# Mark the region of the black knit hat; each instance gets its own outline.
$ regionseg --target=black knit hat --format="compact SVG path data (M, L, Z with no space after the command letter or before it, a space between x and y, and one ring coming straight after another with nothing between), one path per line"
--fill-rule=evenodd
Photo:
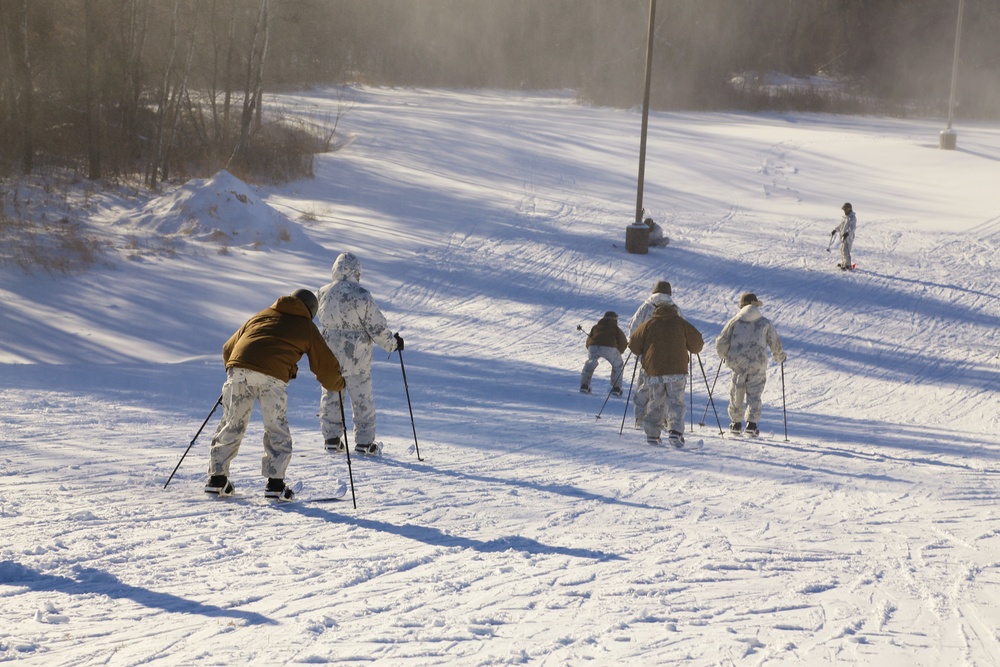
M671 295L672 291L671 286L669 282L664 280L659 280L655 285L652 291L653 294L662 293L667 295Z
M755 294L749 292L741 295L739 304L741 308L750 305L762 305Z
M298 298L308 309L312 318L315 318L318 308L318 301L316 296L310 291L306 289L297 289L290 295L297 298Z
M607 311L604 315L605 320L606 319L618 319L618 315L616 312L612 311Z

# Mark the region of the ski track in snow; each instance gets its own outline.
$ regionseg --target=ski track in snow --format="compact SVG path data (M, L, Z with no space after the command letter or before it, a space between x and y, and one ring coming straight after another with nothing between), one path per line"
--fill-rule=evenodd
M630 203L616 188L632 177L633 114L577 107L569 99L451 91L363 91L348 123L359 134L349 150L319 160L316 183L279 189L274 200L383 221L368 232L349 221L312 223L307 233L332 253L357 244L375 297L407 338L406 364L423 462L417 460L397 359L376 352L375 380L383 458L351 457L357 503L266 503L258 468L262 428L256 416L232 472L241 497L205 500L201 491L211 421L166 491L161 489L221 387L215 336L185 358L166 363L80 364L7 366L0 390L0 617L0 660L27 665L411 664L416 665L595 664L782 664L983 665L1000 663L1000 536L995 511L1000 472L997 407L998 240L995 223L966 234L928 230L903 217L867 218L860 202L855 273L836 271L837 249L823 250L834 220L757 212L752 195L793 205L814 200L816 133L786 140L774 131L733 159L750 185L721 208L678 207L665 227L672 244L642 257L624 253L623 230L610 235L608 219L628 220ZM661 277L672 281L676 302L707 339L694 387L692 445L703 441L702 452L648 446L624 410L624 399L606 396L607 365L599 366L592 396L574 392L585 353L578 324L587 329L608 308L626 319ZM784 435L780 368L771 364L760 439L721 437L704 388L720 364L711 345L744 290L759 294L786 345L788 439ZM297 446L289 474L304 482L303 497L324 495L349 477L344 458L323 453L315 417L319 391L309 377L291 384L289 418ZM284 258L274 251L232 280L241 291L328 264L327 258ZM720 132L727 124L680 115L692 134L691 155L703 155L698 132ZM211 255L173 260L213 280ZM714 405L724 427L728 372L719 376ZM255 293L230 318L236 322L260 306ZM862 122L849 126L851 145L865 142ZM660 129L661 154L680 149ZM652 202L666 189L651 181ZM309 95L310 106L336 102Z

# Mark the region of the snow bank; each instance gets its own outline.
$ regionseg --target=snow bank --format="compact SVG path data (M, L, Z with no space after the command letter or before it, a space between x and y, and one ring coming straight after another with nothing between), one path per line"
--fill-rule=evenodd
M116 224L130 228L134 233L217 244L226 247L257 249L314 245L295 223L263 201L254 189L225 170L221 170L209 179L194 179L172 192L150 201L137 210L118 219Z

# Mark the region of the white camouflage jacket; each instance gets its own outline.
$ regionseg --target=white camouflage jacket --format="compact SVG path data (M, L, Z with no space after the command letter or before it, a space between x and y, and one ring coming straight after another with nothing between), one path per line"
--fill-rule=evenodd
M855 237L857 221L855 212L852 210L851 212L844 215L841 222L835 230L837 232L839 240L843 240L844 233L848 236L847 241L849 245L853 244Z
M384 316L374 301L369 291L360 285L361 265L356 256L349 252L339 255L332 268L333 281L319 289L318 317L323 335L334 354L340 362L342 375L356 375L370 372L372 360L373 343L390 353L396 349L397 344Z
M651 318L656 307L664 304L676 306L670 295L663 293L653 293L642 303L632 317L629 323L628 336L630 337L641 324ZM678 315L682 314L679 307Z
M739 314L727 322L716 342L716 347L719 357L724 360L729 368L740 372L761 371L767 368L767 348L769 347L776 362L781 363L785 361L786 355L783 351L780 339L772 323L763 316L756 305L747 305L740 310Z

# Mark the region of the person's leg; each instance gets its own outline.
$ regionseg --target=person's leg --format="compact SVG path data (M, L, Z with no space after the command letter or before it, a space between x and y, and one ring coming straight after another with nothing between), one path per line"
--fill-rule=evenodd
M283 479L292 455L292 441L287 419L287 384L275 378L261 374L257 374L250 380L252 388L256 391L262 414L264 425L264 434L263 439L264 453L261 470L265 477L276 479Z
M730 388L730 400L728 410L728 415L732 423L741 422L743 417L746 388L746 374L741 371L733 370Z
M633 395L633 407L636 426L638 427L644 422L647 411L649 399L648 379L644 371L640 365L638 377Z
M590 387L592 377L599 363L599 357L596 346L592 346L588 348L588 358L584 365L581 375L581 379L580 381L581 387Z
M341 417L343 410L341 404L341 392L333 392L322 388L319 416L322 435L325 441L335 438L342 438L346 430Z
M604 358L608 360L612 367L610 378L610 385L612 389L616 388L620 391L622 384L622 377L624 370L624 363L621 354L616 348L606 347Z
M245 380L245 369L234 368L227 371L227 377L222 390L222 399L223 415L212 441L209 452L209 476L223 475L228 477L230 464L238 452L250 418L254 401L254 396Z
M680 434L684 433L685 410L686 408L685 393L688 376L684 375L678 379L674 379L663 385L665 388L665 411L668 431L676 432Z
M766 382L766 368L764 369L756 369L746 374L746 399L747 403L746 412L746 421L754 423L759 421L762 411L762 396Z
M658 440L661 434L664 417L664 411L666 400L666 385L659 383L646 383L646 392L648 397L648 401L645 406L645 414L642 423L643 429L647 438L651 440Z
M355 445L365 445L375 442L376 432L376 414L373 395L373 383L370 368L367 372L346 378L350 392L350 398L355 439Z

